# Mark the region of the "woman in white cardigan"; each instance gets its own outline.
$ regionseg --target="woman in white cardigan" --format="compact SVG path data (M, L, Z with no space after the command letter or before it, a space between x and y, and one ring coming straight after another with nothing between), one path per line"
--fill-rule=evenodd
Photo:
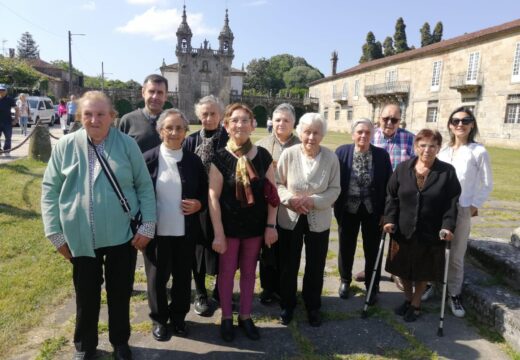
M306 262L302 293L310 325L316 327L322 325L320 312L324 270L327 252L332 215L331 207L340 193L339 161L334 153L320 144L326 132L326 123L319 113L308 113L302 116L296 129L301 143L286 149L282 154L277 165L277 185L281 203L278 214L280 257L280 283L281 307L280 322L287 326L292 319L296 303L297 279L303 243L306 247Z
M475 138L478 133L477 121L473 113L468 108L460 107L451 112L447 125L450 137L450 143L440 151L438 158L443 161L452 164L455 168L462 190L459 200L458 209L457 223L452 242L448 275L448 281L449 303L453 314L458 317L462 317L466 314L460 299L464 273L464 260L471 224L471 217L478 215L478 210L486 200L491 192L493 187L491 166L489 156L484 146L476 142Z

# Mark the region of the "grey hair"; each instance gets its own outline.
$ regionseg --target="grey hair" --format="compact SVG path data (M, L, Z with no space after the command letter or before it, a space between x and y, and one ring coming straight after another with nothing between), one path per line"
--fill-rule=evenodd
M356 127L361 124L367 125L370 129L371 133L373 133L374 125L371 120L370 120L366 118L361 118L356 120L352 123L351 132L353 133Z
M220 118L222 118L224 113L224 105L222 101L217 97L213 95L209 95L199 99L199 100L194 106L195 113L198 119L199 118L200 119L202 114L201 113L201 109L202 105L207 104L211 104L216 105L218 109L220 114Z
M156 130L159 134L164 125L164 121L165 123L166 118L172 115L179 115L181 118L183 122L184 127L186 131L189 131L189 122L187 118L183 112L178 109L174 108L169 108L171 109L164 110L157 121L156 126Z
M325 119L323 118L321 114L317 113L306 113L301 117L297 126L296 127L296 131L299 136L303 135L302 134L303 126L306 125L310 125L319 124L321 128L322 132L322 135L325 136L327 129L327 123Z
M296 117L294 108L291 104L287 103L283 103L279 105L278 105L273 112L273 119L276 113L284 113L289 114L289 116L292 120L293 125L294 124L296 120Z

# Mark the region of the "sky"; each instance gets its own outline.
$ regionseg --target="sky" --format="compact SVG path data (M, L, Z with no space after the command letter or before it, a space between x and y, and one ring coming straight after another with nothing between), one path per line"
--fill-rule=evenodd
M181 21L182 7L186 5L188 23L193 33L192 46L198 48L206 38L214 49L218 48L218 35L224 23L225 9L229 9L229 25L235 36L233 67L240 69L242 65L247 66L251 60L286 53L305 58L309 64L317 68L326 76L331 74L331 52L338 51L338 72L357 65L367 32L372 31L378 41L383 42L386 36L394 36L396 19L403 16L409 45L420 47L420 27L428 21L432 30L438 21L442 21L444 28L444 40L520 18L520 0L439 0L431 1L415 0L373 1L354 0L163 0L20 0L12 1L0 0L0 52L7 54L8 48L16 48L22 33L29 31L39 47L41 59L50 62L54 60L68 61L68 30L77 35L72 36L72 65L89 76L100 76L104 64L105 79L134 80L141 82L149 73L158 73L163 60L168 64L177 63L175 53L176 31Z

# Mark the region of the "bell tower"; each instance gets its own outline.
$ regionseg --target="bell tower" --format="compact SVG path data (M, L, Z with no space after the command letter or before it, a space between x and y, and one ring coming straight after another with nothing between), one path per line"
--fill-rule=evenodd
M182 21L176 33L177 39L176 51L176 55L179 56L183 54L189 54L191 51L191 40L193 35L191 30L187 22L186 10L186 6L184 4L183 10Z

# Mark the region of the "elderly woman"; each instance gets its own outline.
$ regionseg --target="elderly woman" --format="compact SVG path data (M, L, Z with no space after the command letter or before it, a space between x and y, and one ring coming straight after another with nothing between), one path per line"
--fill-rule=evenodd
M224 116L224 126L230 137L225 149L218 149L210 169L209 194L209 208L214 231L213 249L220 254L219 262L218 285L222 312L221 335L225 341L233 341L234 335L232 312L232 298L235 272L238 266L240 271L240 310L238 324L249 338L255 340L260 338L259 332L251 318L252 301L254 289L256 264L262 242L269 246L277 241L276 218L276 204L266 199L265 194L266 181L274 183L274 170L270 154L263 148L251 144L250 135L254 128L253 112L245 105L236 103L228 106Z
M274 109L273 116L274 132L270 135L258 141L256 145L265 148L273 156L273 161L275 168L282 152L286 149L301 142L297 136L293 135L293 131L295 124L295 114L293 106L287 103L282 103ZM280 289L280 278L278 266L279 258L278 242L269 248L263 245L259 268L260 272L260 281L262 289L260 296L261 303L265 304L269 304L279 297Z
M76 296L76 319L74 337L76 351L75 358L94 358L98 342L98 322L101 298L101 286L105 280L109 318L109 339L114 348L114 358L119 359L131 359L132 355L128 343L130 335L129 306L133 284L136 259L136 249L144 250L154 233L156 214L153 186L141 153L134 140L111 126L116 114L108 97L100 91L89 91L80 98L77 114L84 128L62 138L54 148L42 181L42 216L46 235L61 255L72 263L73 280ZM130 215L123 210L120 201L99 162L96 153L106 159L130 206L132 217L140 210L143 222L134 236L130 226Z
M458 211L457 224L451 246L448 276L448 291L450 295L448 299L452 313L458 317L464 317L465 313L460 297L464 275L464 258L471 226L471 217L478 215L478 210L486 200L491 192L493 187L492 172L488 153L483 145L476 142L475 138L478 133L477 121L473 113L468 108L460 107L451 112L447 125L450 137L450 143L439 152L438 159L454 165L462 190L458 205Z
M221 125L224 112L223 104L221 100L213 95L202 97L195 105L195 112L202 125L202 129L186 138L183 144L184 148L198 155L201 159L208 175L210 170L211 161L217 150L225 147L228 140L228 134ZM200 221L202 225L203 235L196 239L195 252L195 259L193 267L193 277L195 285L195 292L194 310L196 314L203 316L211 316L219 299L217 282L212 294L213 302L209 302L205 282L206 274L215 275L218 273L218 255L212 248L213 234L213 230L210 217L207 208L199 213Z
M393 233L385 270L403 279L405 302L395 309L395 313L404 317L407 322L415 321L420 314L421 297L428 281L442 281L444 265L444 241L452 240L457 218L457 205L461 189L454 167L436 158L442 143L442 137L438 131L423 128L415 137L414 146L416 156L399 164L389 180L387 188L387 197L384 218L384 231ZM442 229L444 239L440 239Z
M350 285L352 278L352 271L359 230L361 226L365 261L364 273L370 275L365 277L365 286L368 291L378 251L378 246L382 228L382 218L384 211L387 183L392 173L392 168L389 155L385 150L370 144L370 140L373 133L373 123L367 119L360 119L353 122L352 127L352 138L354 143L341 146L335 151L340 163L341 191L340 195L334 206L334 212L338 223L339 239L339 249L338 264L341 280L339 295L342 299L348 298ZM369 304L373 304L376 302L380 276L380 266L379 266Z
M305 242L306 252L305 270L302 293L310 325L316 327L320 326L322 322L320 312L324 270L327 252L332 215L331 207L340 193L340 176L338 159L334 153L320 144L327 130L326 123L319 113L307 113L301 117L296 130L302 143L286 150L282 153L277 166L277 182L281 203L278 213L278 219L280 238L281 311L280 318L282 324L287 325L291 322L296 304L297 279L302 248Z
M188 128L188 120L182 112L176 109L163 111L156 124L162 144L144 153L144 157L154 185L157 201L157 218L156 237L147 246L144 259L146 268L150 316L153 322L152 335L158 341L168 341L167 323L170 318L173 335L187 336L185 317L190 308L191 292L191 271L194 259L196 241L202 236L201 228L198 215L200 210L205 208L207 204L208 183L205 169L199 157L182 147ZM166 285L171 276L172 280L169 305L166 289Z

